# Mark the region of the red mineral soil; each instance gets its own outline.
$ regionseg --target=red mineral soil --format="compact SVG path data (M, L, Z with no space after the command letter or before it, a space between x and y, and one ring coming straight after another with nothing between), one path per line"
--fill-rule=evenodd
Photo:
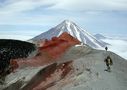
M50 65L44 69L38 72L30 81L26 86L21 89L23 90L45 90L50 87L51 87L56 84L56 83L62 79L64 79L72 70L73 72L72 61L70 61L62 64L59 64L59 65L55 63L55 64Z
M38 48L38 54L34 57L25 59L21 59L11 60L12 65L15 69L18 65L19 67L26 66L41 66L49 64L56 62L58 61L56 60L60 60L59 58L71 47L77 44L80 44L80 41L73 37L69 34L66 32L62 33L59 37L54 37L50 40L47 40L47 39L41 43L43 43L43 46Z

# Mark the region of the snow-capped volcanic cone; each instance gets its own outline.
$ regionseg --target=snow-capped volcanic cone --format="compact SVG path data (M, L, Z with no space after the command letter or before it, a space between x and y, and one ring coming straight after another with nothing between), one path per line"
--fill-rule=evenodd
M89 33L85 30L76 25L74 22L68 20L64 20L64 21L55 27L50 29L50 30L39 35L33 38L32 41L36 41L42 39L51 39L51 37L58 36L62 34L63 32L67 32L68 33L79 40L80 41L94 48L98 48L106 46L105 45L105 43L101 42L101 41L96 39L93 35Z

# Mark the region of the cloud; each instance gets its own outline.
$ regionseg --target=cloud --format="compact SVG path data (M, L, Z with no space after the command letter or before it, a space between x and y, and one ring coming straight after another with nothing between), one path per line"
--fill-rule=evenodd
M123 40L116 38L118 39L106 39L102 41L104 41L112 45L107 47L110 49L109 50L116 53L117 54L121 56L126 59L127 59L127 41Z
M56 25L61 22L65 19L69 19L77 23L87 29L92 31L97 30L102 30L106 32L112 26L115 31L117 31L117 29L121 29L126 30L126 21L127 23L126 16L127 14L125 14L124 18L120 18L124 16L123 15L119 15L119 12L126 12L127 8L127 1L125 0L1 0L3 1L0 0L0 25L39 25L44 26L50 28ZM47 30L48 29L42 28L43 30ZM0 28L1 31L4 28ZM9 30L8 26L7 29ZM113 12L114 14L114 15L112 14ZM115 25L114 23L115 21ZM113 22L113 26L112 24Z
M63 1L59 0L5 0L7 1L2 1L0 5L0 15L6 16L6 15L8 16L15 15L27 12L28 11L39 9L39 8L48 10L62 10L60 9L67 11L65 10L70 11L77 11L75 12L84 11L95 11L102 10L102 11L106 10L111 11L115 10L120 11L127 10L127 1L125 0L88 0L90 1L86 0L61 0Z
M1 15L3 13L4 14L8 13L13 14L22 12L32 10L41 6L45 6L46 7L47 6L48 8L51 4L51 6L55 4L55 2L52 2L55 0L49 1L51 0L9 0L5 3L3 3L2 7L0 9L1 12L0 13Z
M0 39L12 39L21 40L25 41L30 39L34 37L26 35L22 35L16 34L17 35L11 34L6 34L4 35L3 33L1 36L0 34Z
M126 12L127 8L127 1L125 0L62 0L62 1L58 3L52 7L50 8L55 9L69 10L78 11L89 11L89 10L93 11L98 10L103 10L101 11L105 10L107 11L108 10L109 11L116 10L120 11L123 10L121 11L125 10Z
M6 27L10 28L14 28L12 29L5 30L6 28L4 30L0 30L0 39L11 39L24 40L25 41L30 39L42 33L42 31L41 27L37 26L32 26L34 27L30 26L30 28L28 27L27 29L23 28L27 26L22 25L24 26L21 25L20 27L18 26L19 27L16 26L10 25ZM35 27L39 28L36 30L35 31L36 28ZM1 25L0 27L1 29Z
M77 11L96 11L100 10L104 11L104 10L108 11L112 11L114 10L118 11L125 10L126 12L127 8L127 1L125 0L61 0L63 1L59 0L6 0L6 2L1 2L0 7L1 5L0 10L0 15L10 14L14 15L13 14L23 13L23 12L31 10L35 10L37 8L41 7L42 9L53 10L59 10L63 9L61 10Z

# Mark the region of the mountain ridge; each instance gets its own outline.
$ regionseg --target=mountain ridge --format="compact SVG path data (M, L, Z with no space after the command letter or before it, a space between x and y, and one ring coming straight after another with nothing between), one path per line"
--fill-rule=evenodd
M43 67L37 68L33 68L21 69L17 72L14 73L16 74L10 74L8 77L12 79L7 79L7 82L11 82L2 90L18 90L27 90L31 89L32 90L61 90L59 89L64 90L89 90L106 90L108 86L108 90L117 90L123 89L121 90L126 90L126 83L127 78L126 73L127 73L126 68L127 61L114 53L113 53L109 51L108 50L106 54L104 50L98 50L94 49L84 46L79 46L77 47L73 46L59 59L60 61ZM114 63L112 67L111 66L111 70L113 71L109 72L104 71L106 68L103 61L108 54L110 54L111 58L112 58ZM16 80L15 81L15 76L18 79ZM25 79L22 79L22 77L25 77ZM26 78L31 78L30 80ZM24 84L25 82L25 86Z

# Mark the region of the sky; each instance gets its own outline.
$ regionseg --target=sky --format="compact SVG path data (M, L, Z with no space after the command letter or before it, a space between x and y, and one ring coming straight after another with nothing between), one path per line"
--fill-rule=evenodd
M33 37L48 30L53 27L60 23L64 20L66 19L70 20L74 22L79 26L83 28L89 32L93 34L100 33L106 35L123 36L127 37L127 0L0 0L0 38L11 38L15 37L16 39L20 39L24 35L26 40Z

